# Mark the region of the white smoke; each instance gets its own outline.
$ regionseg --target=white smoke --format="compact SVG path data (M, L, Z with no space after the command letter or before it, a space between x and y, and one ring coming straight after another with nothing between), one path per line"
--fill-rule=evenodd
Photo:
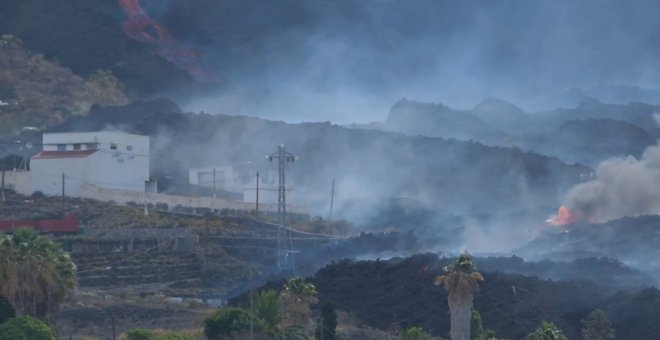
M660 213L660 146L649 146L638 160L631 156L624 158L614 158L604 161L597 167L594 180L576 185L567 194L564 201L570 209L580 211L592 222L601 222L622 217Z

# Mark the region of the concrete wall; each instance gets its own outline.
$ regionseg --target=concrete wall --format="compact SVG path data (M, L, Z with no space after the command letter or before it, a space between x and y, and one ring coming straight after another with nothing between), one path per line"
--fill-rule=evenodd
M149 155L121 151L113 152L100 150L87 158L87 165L88 171L85 178L85 183L87 183L102 187L141 192L145 192L145 183L149 178Z
M65 174L65 196L74 197L80 197L82 184L86 181L87 175L90 171L86 158L59 158L45 159L33 158L30 163L32 182L31 187L32 191L39 191L48 196L57 196L61 195L62 187L62 174Z
M12 190L20 194L25 195L31 195L33 191L32 192L31 176L31 172L23 171L5 171L5 188Z
M224 209L249 210L255 209L255 204L229 200L221 198L203 197L192 197L152 193L137 192L113 189L102 188L92 185L87 184L82 187L81 197L102 201L112 201L122 205L131 202L152 204L163 203L167 204L170 209L178 205L186 207L201 208L206 208L219 210ZM287 210L291 212L302 213L307 213L308 211L305 207L289 205L287 205ZM262 211L277 211L277 203L273 204L260 204L259 209Z

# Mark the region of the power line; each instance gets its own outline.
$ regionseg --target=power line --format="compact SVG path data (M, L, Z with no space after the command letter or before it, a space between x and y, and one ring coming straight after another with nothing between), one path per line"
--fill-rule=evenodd
M276 152L266 157L271 163L275 158L278 162L278 173L279 177L278 196L278 220L279 228L278 226L277 259L277 264L278 268L281 268L281 243L280 238L281 230L285 227L286 221L286 175L285 177L286 164L290 162L295 162L299 157L286 151L284 144L280 144ZM289 250L292 261L293 268L295 276L295 264L292 246L291 233L289 229L290 252Z

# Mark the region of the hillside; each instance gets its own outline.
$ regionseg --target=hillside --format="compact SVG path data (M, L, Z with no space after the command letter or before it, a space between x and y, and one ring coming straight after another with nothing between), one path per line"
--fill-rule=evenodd
M57 62L83 77L89 77L99 69L110 70L127 86L127 92L132 96L143 96L185 86L189 88L195 84L189 75L155 53L153 47L131 39L122 31L121 22L125 18L117 1L87 0L70 1L65 4L45 0L6 1L0 4L0 33L5 34L12 34L24 41L27 48L42 54L45 59Z
M553 322L559 326L570 340L580 337L581 320L594 308L603 308L613 322L618 337L626 339L650 339L655 337L658 327L653 317L658 311L660 292L654 288L635 292L622 292L609 297L597 283L585 281L553 281L524 276L491 272L483 267L485 280L475 298L475 308L479 310L483 319L484 326L495 331L498 337L522 339L544 320ZM428 254L385 261L342 261L329 265L318 272L312 279L319 291L320 300L334 301L339 308L354 314L368 326L389 330L414 326L420 326L439 336L446 336L449 332L449 314L445 289L433 285L434 278L450 260ZM643 313L637 313L640 307Z
M556 230L549 230L541 235L524 247L515 252L527 258L535 258L540 259L549 258L570 260L585 257L613 257L638 268L642 268L655 275L660 267L660 261L648 254L656 254L660 246L657 234L660 232L660 215L649 216L627 217L599 224L580 223L572 224L563 232Z
M111 105L124 104L128 101L122 91L122 86L112 74L104 71L94 72L87 80L74 74L71 70L45 58L42 54L34 53L25 47L23 41L11 35L3 35L0 39L0 104L1 133L6 135L15 132L24 126L35 126L41 128L46 128L60 123L70 116L86 114L93 104Z
M87 117L74 117L51 131L90 131L113 127L131 132L152 135L152 172L159 178L171 176L177 181L184 181L189 168L219 164L251 164L255 170L269 171L273 167L262 158L273 151L281 142L301 159L289 169L290 184L305 191L307 204L327 204L327 194L332 178L336 179L340 209L354 215L362 215L381 200L388 197L408 197L431 202L457 214L468 212L489 212L543 206L556 207L558 193L581 180L581 174L591 172L588 168L577 165L568 166L555 159L532 153L525 153L516 148L489 147L479 143L423 137L411 137L400 134L367 130L349 129L327 123L288 124L252 118L202 114L182 114L172 103L161 101L139 102L123 107L94 109Z
M556 157L567 163L578 163L594 166L606 159L613 157L640 156L645 148L655 144L658 132L655 116L659 106L640 103L618 104L605 104L591 98L586 98L574 109L558 109L540 112L526 112L512 104L496 98L485 98L472 110L460 110L451 108L445 105L402 100L394 104L386 121L362 126L365 128L397 132L414 135L472 140L490 145L515 146L538 153Z

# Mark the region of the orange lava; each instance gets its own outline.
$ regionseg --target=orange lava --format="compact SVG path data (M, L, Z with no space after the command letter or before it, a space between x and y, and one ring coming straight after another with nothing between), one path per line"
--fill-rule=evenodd
M558 210L556 215L547 220L548 223L552 225L563 225L575 223L583 218L582 214L578 211L572 210L567 207L562 205Z
M205 52L185 46L176 40L167 28L157 22L146 13L141 6L138 0L118 0L121 7L126 14L127 18L122 25L124 32L131 38L144 43L152 44L157 46L156 52L162 57L178 67L186 70L196 79L200 81L212 81L216 78L214 72L204 65L203 61L206 56Z

